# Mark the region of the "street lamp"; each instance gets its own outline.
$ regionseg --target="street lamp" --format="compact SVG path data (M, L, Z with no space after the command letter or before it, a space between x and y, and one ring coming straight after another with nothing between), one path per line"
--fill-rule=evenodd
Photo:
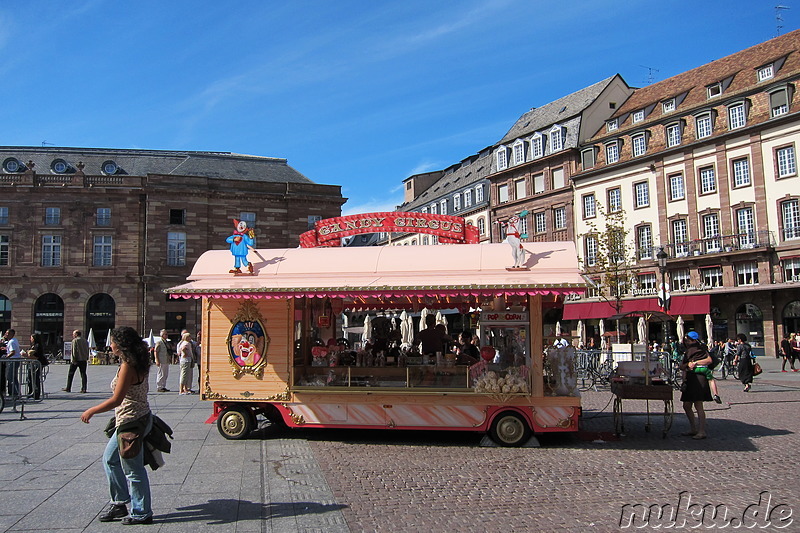
M666 281L666 271L668 255L665 251L662 245L656 255L656 258L661 276L661 292L660 290L661 307L665 313L669 311L670 303Z

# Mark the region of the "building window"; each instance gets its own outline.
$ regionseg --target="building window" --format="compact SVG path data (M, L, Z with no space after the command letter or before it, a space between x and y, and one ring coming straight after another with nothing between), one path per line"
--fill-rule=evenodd
M533 183L534 191L533 189L534 194L540 194L545 192L545 181L543 172L533 176Z
M461 195L456 193L453 197L453 201L454 211L455 212L459 211L461 208Z
M448 213L447 206L447 201L444 199L439 202L440 210L440 214L445 215Z
M587 286L586 295L587 298L596 298L600 296L599 289L600 284L601 280L600 278L591 278L591 283L588 288Z
M186 225L186 209L169 209L169 225Z
M598 242L596 236L587 236L584 241L585 251L585 261L587 266L594 266L597 264Z
M434 203L430 205L429 209L431 214L438 214L438 205L435 203Z
M718 252L720 249L720 243L719 236L720 232L719 227L719 217L717 213L711 213L702 217L705 252Z
M542 157L544 150L544 137L540 133L536 133L531 139L531 143L532 157L534 159Z
M734 179L734 187L740 187L749 186L751 183L749 167L749 162L747 158L740 158L742 159L737 159L732 162L733 175Z
M307 229L310 230L315 228L316 222L322 220L322 217L317 215L309 215L307 218ZM423 212L425 212L424 209Z
M781 178L792 176L796 174L796 164L794 148L792 145L787 147L781 148L776 150L776 156L778 172L778 177Z
M555 168L551 170L552 184L553 189L558 189L566 186L565 177L565 173L564 168Z
M509 185L506 184L498 186L498 197L499 203L506 203L509 201L508 186Z
M100 267L107 267L112 265L112 236L108 235L94 236L93 259L93 266Z
M606 127L607 132L617 131L618 127L618 119L613 119L608 121L607 120Z
M185 266L186 258L186 234L182 232L168 232L167 236L168 240L167 261L168 266Z
M567 225L566 218L566 208L564 207L553 208L554 228L557 230L566 229Z
M96 213L96 226L111 226L111 208L97 208Z
M774 76L774 72L773 65L769 64L758 69L757 76L758 82L761 82L770 79Z
M688 255L688 230L687 221L684 219L680 219L672 221L672 231L676 257L684 257Z
M61 221L61 212L60 208L56 207L48 207L45 211L45 225L60 225Z
M646 134L643 133L632 136L632 144L633 156L637 157L641 156L645 154L647 149Z
M753 262L749 262L747 263L737 264L736 269L737 285L742 286L757 285L759 281L757 263Z
M638 110L632 113L632 124L635 124L643 121L645 117L645 112L642 108L642 110Z
M519 216L519 226L520 238L523 239L527 238L528 230L528 215Z
M716 183L714 169L713 167L706 167L699 170L701 187L700 194L708 194L716 192Z
M506 169L508 165L507 158L506 147L501 147L496 153L496 162L498 171Z
M526 197L526 188L525 179L519 179L514 181L515 199L519 200Z
M464 193L464 208L468 208L472 206L472 191L470 190L465 190Z
M748 207L736 210L737 230L740 248L752 248L755 243L755 234L754 215L752 207Z
M792 259L787 259L782 262L783 272L783 278L784 282L796 281L800 281L800 258L794 258Z
M634 184L635 201L636 203L635 208L641 208L649 206L649 186L648 182L641 182Z
M583 150L581 153L581 163L584 170L590 169L594 167L596 163L596 159L597 151L595 147L591 147L591 148Z
M559 126L553 126L549 133L549 141L551 150L551 154L557 152L563 149L563 128Z
M480 235L485 235L486 231L486 225L485 220L482 216L481 218L478 218L477 223L478 230Z
M685 198L685 189L684 178L682 174L675 174L670 176L669 175L669 180L670 200L674 201L676 200L680 200Z
M9 266L9 248L10 244L8 235L0 235L0 266Z
M771 117L777 117L788 113L789 109L789 95L787 87L783 87L769 93L770 103L770 111Z
M688 269L679 269L673 271L670 273L671 281L671 286L672 290L679 291L685 291L690 287L691 283L690 273Z
M722 95L722 84L718 82L711 85L707 86L707 97L710 99Z
M62 237L58 235L44 235L42 238L42 267L56 267L61 265L61 253Z
M681 123L676 123L675 124L671 124L666 127L667 147L672 147L677 146L681 144Z
M9 208L7 207L0 207L0 225L8 225L9 223Z
M652 229L650 225L644 225L637 228L637 243L638 257L640 260L647 259L653 259Z
M712 126L711 113L707 113L696 117L696 138L699 139L705 138L711 136L713 132Z
M426 214L428 213L428 208L426 205L424 208L423 206L420 210L421 213Z
M513 154L513 164L516 165L524 163L525 159L524 154L524 145L522 141L517 141L513 146L512 152Z
M676 107L676 103L674 98L662 102L662 113L666 114L675 111Z
M746 125L746 116L745 107L744 103L739 103L734 105L733 105L728 108L729 124L729 129L735 129L743 127Z
M534 219L535 231L537 234L546 233L546 219L545 212L538 212L534 214Z
M619 145L617 140L613 142L605 145L607 163L610 164L615 163L619 161Z
M703 282L706 288L714 288L723 287L723 273L721 267L718 266L716 267L705 268L701 269L701 273Z
M594 218L596 215L596 211L595 198L594 194L591 194L583 196L583 218L587 219L590 218Z
M484 200L483 189L483 185L477 185L475 188L475 199L476 203L480 203Z
M783 234L783 240L797 239L800 238L800 202L796 199L781 202Z
M614 213L618 212L622 210L621 189L617 187L608 190L607 194L608 208L608 213Z
M256 212L239 212L239 220L247 223L248 228L256 228ZM315 224L317 220L321 220L321 216L315 216L316 220L314 222Z
M429 237L426 235L422 237L422 245L426 245L425 246L429 245Z
M645 295L655 295L657 287L657 279L655 273L648 273L637 276L637 284L638 294Z

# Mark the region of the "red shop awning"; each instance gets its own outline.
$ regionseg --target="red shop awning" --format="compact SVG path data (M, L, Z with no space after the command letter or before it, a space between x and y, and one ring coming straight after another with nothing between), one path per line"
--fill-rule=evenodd
M616 309L607 301L594 302L564 303L563 320L595 319L608 318L617 314ZM710 311L710 295L693 295L689 296L672 296L669 313L671 316L705 314ZM625 314L633 312L661 311L657 298L642 298L642 299L621 300L622 305L619 314Z

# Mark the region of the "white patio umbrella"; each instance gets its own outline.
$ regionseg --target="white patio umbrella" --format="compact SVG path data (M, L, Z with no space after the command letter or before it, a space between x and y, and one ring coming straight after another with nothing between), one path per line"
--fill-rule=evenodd
M371 318L368 314L365 318L364 323L362 335L362 343L366 344L370 340L372 332Z
M110 350L111 338L111 329L109 329L107 334L106 343L105 342L106 349Z
M557 321L556 323L555 330L555 334L556 336L560 336L562 332L562 329L560 321Z
M677 332L678 342L682 342L683 338L685 334L684 323L682 316L678 316L677 320L676 321Z
M403 311L400 316L401 343L412 343L414 334L413 331L413 323L410 316L406 311Z
M343 335L346 335L346 331L348 327L349 319L347 314L346 313L342 313L342 327Z
M705 320L705 324L707 339L709 346L713 341L713 322L710 314L706 314Z
M583 320L579 320L577 326L577 334L579 341L580 345L586 346L585 345L585 340L584 338L585 334L585 330Z
M439 310L436 314L435 316L436 322L437 325L442 324L440 325L444 325L446 333L447 331L447 325L448 327L447 321Z
M425 326L426 318L429 313L428 309L427 308L423 308L420 314L419 331L425 330Z
M643 316L640 316L637 326L639 341L640 344L647 344L647 325L645 320Z
M605 328L604 319L600 319L599 324L599 328L600 336L602 337L605 333Z
M96 350L97 346L95 338L93 333L93 329L91 327L87 336L87 342L90 349L91 350Z

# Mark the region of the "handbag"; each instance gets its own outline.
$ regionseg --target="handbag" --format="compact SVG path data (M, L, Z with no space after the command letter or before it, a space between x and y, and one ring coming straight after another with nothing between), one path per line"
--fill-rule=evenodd
M762 366L758 363L756 361L753 365L753 375L755 376L760 375L763 371Z
M131 459L135 457L140 453L142 445L142 434L132 431L127 431L125 432L118 433L119 454L122 459Z

